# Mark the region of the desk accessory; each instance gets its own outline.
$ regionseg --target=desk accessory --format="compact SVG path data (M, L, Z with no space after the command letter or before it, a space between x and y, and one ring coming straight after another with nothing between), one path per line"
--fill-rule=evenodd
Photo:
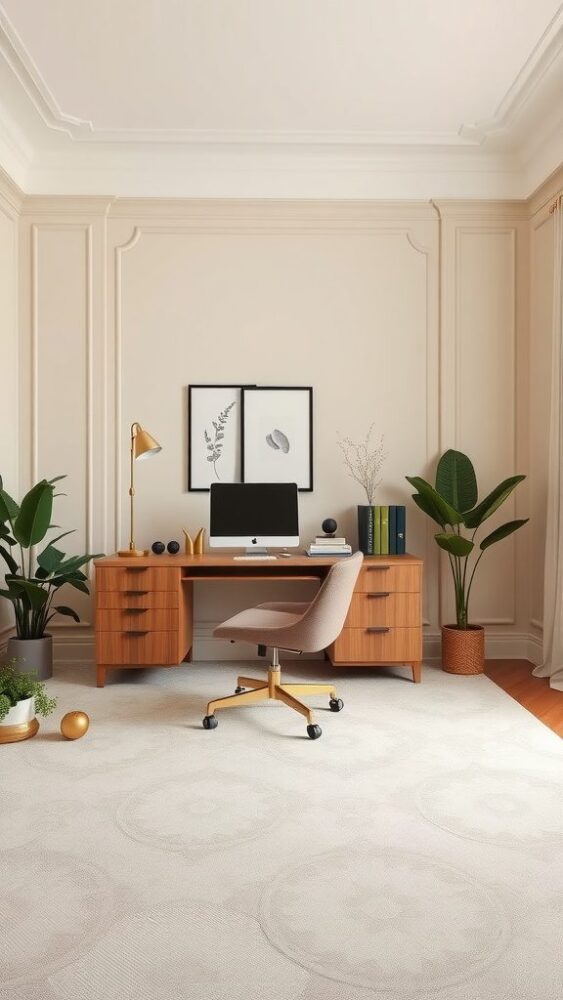
M331 518L326 518L322 523L321 527L325 537L334 537L337 527L337 523L335 519Z
M167 545L167 550L169 554L176 554L180 551L180 546L179 542L175 540L171 540Z
M134 498L135 494L134 483L134 464L136 460L145 459L161 451L161 447L157 441L136 422L131 425L130 470L130 486L129 490L130 500L130 541L128 550L119 550L118 555L122 557L143 557L148 555L148 550L140 550L136 548L134 540Z
M165 550L165 546L163 542L159 541L155 541L151 547L152 552L156 555L161 555Z
M183 529L183 533L185 537L185 541L184 552L187 555L194 555L194 543L192 537L186 529Z
M187 530L183 528L183 533L185 537L185 542L184 553L187 555L202 555L204 551L205 531L203 527L198 530L194 540Z

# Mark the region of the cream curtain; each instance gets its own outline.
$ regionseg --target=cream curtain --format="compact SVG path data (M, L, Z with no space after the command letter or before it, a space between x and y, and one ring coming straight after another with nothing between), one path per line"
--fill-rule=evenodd
M544 586L543 663L534 669L533 675L550 678L550 687L563 691L563 202L560 197L554 212L554 280L552 366L547 513Z

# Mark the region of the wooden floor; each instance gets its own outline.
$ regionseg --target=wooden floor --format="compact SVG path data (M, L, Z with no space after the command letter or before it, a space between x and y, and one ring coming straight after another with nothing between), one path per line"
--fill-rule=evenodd
M550 688L548 680L532 676L533 665L527 660L503 660L486 660L485 674L519 703L558 735L563 737L563 692Z

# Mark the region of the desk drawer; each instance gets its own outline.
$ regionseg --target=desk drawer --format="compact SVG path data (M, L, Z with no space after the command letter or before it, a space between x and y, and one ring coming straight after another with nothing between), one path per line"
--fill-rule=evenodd
M159 631L178 630L179 609L151 609L147 607L131 607L117 610L97 610L96 627L100 632L115 631L144 630Z
M375 626L408 627L419 627L421 623L421 595L417 593L396 593L384 591L354 593L345 624L349 627Z
M179 605L179 591L147 591L139 589L137 584L134 590L128 591L97 591L96 598L97 613L109 609L145 608L150 609L177 609Z
M421 592L421 578L420 565L415 563L406 564L388 563L383 560L371 562L367 560L361 568L355 590L357 592L379 592L383 591L404 593L409 592Z
M96 587L99 592L109 592L114 591L123 592L127 591L134 592L170 591L177 590L180 585L180 568L168 567L99 567L96 572Z
M170 665L178 663L178 634L173 631L144 631L141 626L131 625L131 631L125 630L110 632L98 631L96 637L96 655L98 664L153 665Z
M420 627L404 628L389 628L382 631L370 631L370 628L355 628L345 627L331 649L331 658L334 663L401 662L419 661L422 657L422 636Z

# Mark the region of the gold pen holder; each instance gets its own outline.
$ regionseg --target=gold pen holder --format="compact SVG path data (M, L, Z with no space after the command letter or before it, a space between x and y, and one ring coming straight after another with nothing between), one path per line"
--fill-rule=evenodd
M183 528L183 532L185 537L185 548L184 550L186 555L202 555L204 551L205 532L205 528L201 527L199 530L194 540L187 530Z

